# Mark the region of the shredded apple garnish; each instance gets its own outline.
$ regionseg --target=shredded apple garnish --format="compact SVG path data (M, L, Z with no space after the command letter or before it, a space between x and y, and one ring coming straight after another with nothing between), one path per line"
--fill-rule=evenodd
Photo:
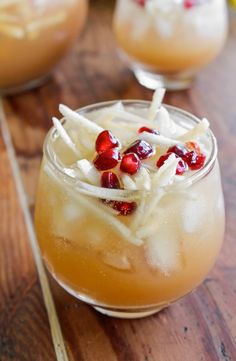
M209 127L209 122L204 119L188 130L174 122L167 109L161 103L165 94L165 89L160 88L155 91L149 109L143 110L127 107L120 102L99 111L94 112L91 120L86 116L76 112L61 104L59 108L66 121L63 125L58 119L53 118L53 122L59 136L70 149L77 160L73 165L73 172L68 170L66 174L73 174L79 183L78 191L82 193L101 200L104 207L109 207L114 212L114 216L130 216L136 213L141 205L141 197L139 192L149 192L153 194L146 211L146 215L150 213L164 192L166 187L184 178L193 172L204 167L207 156L205 146L201 139L206 133Z

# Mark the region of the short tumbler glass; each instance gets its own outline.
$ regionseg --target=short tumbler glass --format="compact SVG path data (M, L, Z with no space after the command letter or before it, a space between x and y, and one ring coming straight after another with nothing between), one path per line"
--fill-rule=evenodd
M112 316L126 318L137 318L153 314L194 289L204 278L214 264L222 243L224 230L224 205L217 154L217 146L215 138L211 131L207 130L207 138L210 148L210 156L203 168L195 172L184 180L179 181L176 188L168 187L149 215L143 213L141 205L144 197L148 203L157 195L147 191L131 191L131 195L138 205L135 213L126 217L111 214L101 200L88 193L82 193L75 179L58 166L51 147L59 134L54 128L49 131L44 144L44 152L37 196L35 219L37 235L42 255L48 269L60 285L77 298L91 305L100 312ZM171 106L165 106L176 123L187 129L199 122L199 119L187 112ZM114 104L116 102L105 102L79 109L78 112L88 117L95 111ZM123 106L127 109L148 109L150 102L143 101L123 101ZM137 245L133 241L138 233L142 234L143 244ZM171 265L165 273L165 262ZM161 251L162 259L158 258ZM156 267L160 262L160 268Z
M163 86L168 89L173 90L188 88L191 84L195 74L201 68L213 60L223 47L227 32L227 17L225 0L117 0L113 23L113 27L116 39L121 52L128 61L138 81L143 85L151 89Z
M62 58L76 40L84 25L87 14L88 0L0 0L0 95L6 95L22 91L39 85L44 81L52 69Z

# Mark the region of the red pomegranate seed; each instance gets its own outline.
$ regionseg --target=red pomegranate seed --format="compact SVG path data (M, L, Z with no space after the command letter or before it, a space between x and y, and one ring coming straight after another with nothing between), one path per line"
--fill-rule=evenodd
M184 155L188 153L188 149L185 146L181 145L175 145L171 147L170 147L167 152L170 153L168 152L174 153L180 157L182 158Z
M181 159L180 159L177 165L176 171L176 175L182 175L188 168L187 164ZM175 154L175 157L178 158L178 157L175 153L171 152L169 152L161 156L158 160L156 164L159 169L169 157L171 154Z
M146 2L146 0L135 0L135 1L139 6L144 7Z
M160 135L160 132L158 130L151 128L149 128L144 126L140 128L139 127L138 133L146 132L158 135Z
M153 148L150 144L143 140L135 140L124 153L126 154L129 153L135 153L141 160L149 157L154 153L154 149Z
M124 216L132 214L135 210L136 210L137 206L136 202L123 202L115 201L112 206L112 208L118 211L120 215L124 215Z
M120 165L120 170L131 175L135 174L139 169L141 164L139 157L134 153L128 153L123 156Z
M184 0L184 1L183 5L185 9L190 9L196 5L197 1L195 0Z
M185 162L186 162L191 170L197 170L203 167L205 162L206 156L203 154L202 153L198 154L194 151L189 151L183 158Z
M118 178L116 174L112 172L104 172L101 177L101 185L103 188L116 189L120 189L120 183Z
M193 150L194 151L198 154L202 153L201 152L199 145L195 142L191 141L187 142L185 144L187 148L191 151Z
M103 130L98 136L96 140L96 151L99 153L106 151L106 150L118 147L120 144L118 140L110 131L106 130Z
M96 169L100 170L108 170L113 168L117 165L121 158L120 156L120 152L116 149L109 149L99 154L98 154L94 160L93 162Z

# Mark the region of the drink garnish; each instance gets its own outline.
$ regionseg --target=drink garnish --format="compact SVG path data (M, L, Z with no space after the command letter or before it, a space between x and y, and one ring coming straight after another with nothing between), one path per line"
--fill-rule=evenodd
M120 102L99 111L94 112L90 119L86 116L76 112L64 105L60 105L59 109L65 119L62 124L58 119L53 118L54 125L60 137L73 152L76 160L73 166L74 173L78 180L78 191L85 194L91 193L91 197L102 199L104 204L115 210L119 215L124 216L136 213L141 201L141 192L147 192L146 198L146 215L150 214L164 193L166 188L176 182L178 177L183 180L193 171L197 171L203 167L207 158L205 146L200 140L206 133L209 127L209 122L205 118L189 130L175 123L166 109L161 103L166 90L161 88L156 90L149 108L146 112L140 110L137 114L134 108L126 107ZM76 129L80 130L82 139L79 139ZM111 127L107 129L108 122Z

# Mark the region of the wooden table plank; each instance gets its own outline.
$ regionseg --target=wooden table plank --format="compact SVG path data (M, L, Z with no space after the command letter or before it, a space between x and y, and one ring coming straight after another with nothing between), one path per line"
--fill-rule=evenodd
M219 141L220 157L226 203L227 223L225 243L216 266L205 281L196 291L162 312L146 319L128 321L108 318L97 313L87 306L79 302L65 292L51 279L51 286L70 360L95 361L184 361L231 361L236 360L236 268L235 264L236 250L234 225L236 216L236 195L235 191L236 163L234 163L236 127L235 117L236 113L235 90L236 78L235 68L236 58L236 18L232 16L230 36L224 51L216 61L200 73L192 89L187 91L170 93L165 97L166 102L186 109L200 116L207 116ZM59 66L50 82L36 90L6 99L5 106L8 122L29 203L29 208L33 210L39 166L44 135L50 126L50 117L58 114L58 103L63 102L74 108L99 101L121 98L150 99L152 93L138 85L132 74L117 57L110 27L111 23L112 1L92 2L87 28L71 55Z
M35 266L29 243L22 210L20 206L9 158L3 139L3 134L0 133L0 210L1 217L0 224L0 336L0 361L17 360L23 360L32 361L32 357L36 360L42 361L51 360L55 360L54 347L51 338L51 334L43 299Z

